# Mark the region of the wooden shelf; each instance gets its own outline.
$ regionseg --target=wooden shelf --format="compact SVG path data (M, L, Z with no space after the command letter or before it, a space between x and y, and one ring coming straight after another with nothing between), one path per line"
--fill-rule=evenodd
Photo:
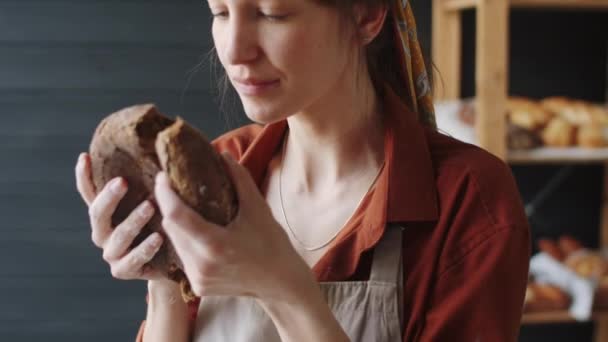
M435 94L435 100L457 100L461 97L462 63L462 10L470 8L475 10L476 25L475 36L475 83L476 109L477 113L475 126L471 129L464 128L461 140L478 145L502 159L511 163L578 163L601 162L605 164L599 233L602 247L608 247L608 149L593 150L576 148L568 149L543 148L527 151L508 151L506 135L507 129L504 119L508 109L509 53L509 17L511 8L582 10L608 10L608 0L432 0L432 58L441 74L436 74L434 79L442 79L443 91ZM557 312L526 314L522 317L522 324L555 323L577 322L565 312ZM594 313L595 327L593 341L608 341L608 310Z
M562 148L542 147L529 150L513 151L509 151L507 155L508 162L512 164L523 163L589 163L608 162L608 148L599 148L595 149L587 148L578 148L574 147L570 148Z
M522 316L522 324L547 324L570 323L577 323L578 321L571 317L567 311L555 311L553 312L548 312L526 313ZM608 318L608 311L597 311L592 314L592 320L595 320Z
M595 9L604 10L608 10L608 0L510 0L508 5L512 8L534 8L557 9L579 9L590 10ZM479 0L444 0L443 6L445 6L445 9L451 11L457 11L466 9L475 8L479 5Z

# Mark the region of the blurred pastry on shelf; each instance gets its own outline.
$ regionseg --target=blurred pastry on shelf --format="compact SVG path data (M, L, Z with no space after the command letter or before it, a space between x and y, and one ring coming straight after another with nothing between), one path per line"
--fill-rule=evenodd
M560 249L565 255L569 255L571 254L582 250L585 249L581 242L573 237L569 235L561 235L558 240L558 245Z
M590 148L599 148L608 146L608 125L598 124L588 124L579 127L577 133L576 138L576 142L578 146Z
M556 260L561 262L570 269L580 276L586 278L594 279L598 281L598 285L604 285L608 286L608 259L599 251L591 249L585 248L580 241L568 235L562 235L557 241L546 239L539 239L537 243L539 250L551 256Z
M608 110L600 105L581 100L564 97L555 96L546 98L540 101L541 106L575 127L575 137L571 144L581 147L590 148L600 148L608 146ZM560 145L551 145L554 146L562 146Z
M527 285L524 301L524 312L539 312L554 311L567 310L571 303L571 297L566 292L555 286L548 284L543 284L532 282Z
M507 146L512 150L525 150L534 148L539 147L543 145L543 141L538 134L534 132L511 123L507 123Z
M507 144L510 150L520 150L529 149L542 146L543 142L538 133L539 130L546 125L551 116L551 114L530 100L523 97L513 97L508 100L509 111L507 115ZM476 115L474 98L463 99L458 112L458 120L464 124L473 127L475 124Z
M518 95L507 97L507 109L505 114L507 147L511 150L527 150L545 146L559 148L581 147L594 149L601 148L608 148L608 107L590 102L561 96L551 96L540 100ZM476 109L476 98L472 97L437 106L438 128L466 142L475 143L475 125L477 113Z
M564 263L564 265L582 277L587 278L591 278L599 280L603 277L608 276L608 260L597 251L585 248L578 240L568 235L563 235L556 242L548 239L539 239L538 246L540 250L548 254L556 260Z
M537 243L540 251L544 252L559 262L563 262L566 254L557 243L551 240L547 239L539 239Z
M605 258L595 251L587 250L582 253L574 253L568 256L564 262L566 266L584 278L600 279L605 276L608 270L608 263Z
M563 118L573 125L575 126L592 125L603 125L608 124L608 112L600 105L581 100L574 99L560 96L554 96L552 97L548 97L540 101L540 105L549 111Z
M554 114L546 109L535 101L525 97L517 96L513 96L508 98L507 104L508 108L508 121L512 124L530 131L536 131L546 126L552 118Z
M567 147L573 145L575 141L576 135L576 127L566 120L560 117L554 117L542 131L541 133L541 137L545 145L555 147Z
M593 309L608 309L608 259L605 253L598 250L587 248L578 240L571 236L567 235L563 235L556 239L538 239L537 244L540 251L547 254L559 262L579 276L593 281L595 288L593 300ZM529 284L526 296L529 296L528 291L535 291L534 285L531 290ZM557 293L553 295L557 298ZM550 289L545 292L549 293Z

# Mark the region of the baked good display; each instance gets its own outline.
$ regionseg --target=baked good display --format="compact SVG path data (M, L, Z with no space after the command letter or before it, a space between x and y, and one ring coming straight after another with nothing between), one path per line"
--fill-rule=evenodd
M608 274L608 260L603 256L599 252L585 248L578 240L568 235L560 236L557 241L546 239L539 239L538 246L540 250L548 254L556 260L561 262L566 266L579 275L586 278L593 278L598 279Z
M568 268L581 277L593 280L597 283L594 298L594 308L608 308L608 260L603 254L598 251L586 248L577 240L570 236L565 235L558 238L556 241L548 239L539 239L538 244L539 250L546 253L558 261L562 262L564 266Z
M231 221L238 209L237 196L231 180L220 157L207 140L199 131L178 117L174 120L162 114L151 104L146 104L128 107L109 115L100 122L95 131L89 149L92 166L92 178L96 189L102 189L108 181L116 177L123 177L128 185L128 190L112 216L112 223L114 227L122 222L143 200L148 200L157 207L154 197L154 180L157 173L162 170L166 171L171 181L171 185L183 201L208 220L220 225L225 225ZM187 301L195 299L183 270L183 266L168 237L149 264L162 272L165 276L181 285L183 299ZM131 248L139 244L153 232L158 232L165 237L160 211L156 210L155 214L134 240Z
M559 97L549 97L540 101L540 105L549 111L563 118L575 126L592 125L604 125L608 123L608 117L606 114L606 110L596 104L589 103L585 101L573 99L565 97Z
M564 148L565 147L602 148L608 147L608 108L594 103L560 96L553 96L538 100L520 96L510 96L507 100L507 111L506 115L507 127L507 145L509 149L514 150L530 149L543 146ZM463 101L458 112L458 119L463 123L469 126L473 126L475 122L475 99L470 98Z
M608 110L599 105L580 100L572 99L564 97L549 97L540 101L540 105L560 118L560 120L568 122L575 130L573 139L568 146L576 146L588 148L600 148L608 146ZM553 146L564 146L562 145L555 145L547 144ZM563 126L563 122L559 125Z

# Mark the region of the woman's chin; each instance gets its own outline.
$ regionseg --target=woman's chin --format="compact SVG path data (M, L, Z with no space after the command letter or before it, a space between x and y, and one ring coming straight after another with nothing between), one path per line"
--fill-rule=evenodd
M264 109L260 108L245 108L245 113L248 118L252 121L259 124L270 124L281 120L286 118L284 113L279 112L275 110Z

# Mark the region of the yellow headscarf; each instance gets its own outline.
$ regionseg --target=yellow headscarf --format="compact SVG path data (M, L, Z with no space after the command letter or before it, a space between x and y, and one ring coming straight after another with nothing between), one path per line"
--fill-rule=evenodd
M404 75L407 89L409 93L411 101L408 105L412 106L411 110L418 113L419 121L436 129L436 124L430 83L421 49L417 36L416 24L409 0L393 0L393 6L392 10L394 21L394 29L395 37L401 38L395 40L396 47L399 52L402 66L402 71Z

